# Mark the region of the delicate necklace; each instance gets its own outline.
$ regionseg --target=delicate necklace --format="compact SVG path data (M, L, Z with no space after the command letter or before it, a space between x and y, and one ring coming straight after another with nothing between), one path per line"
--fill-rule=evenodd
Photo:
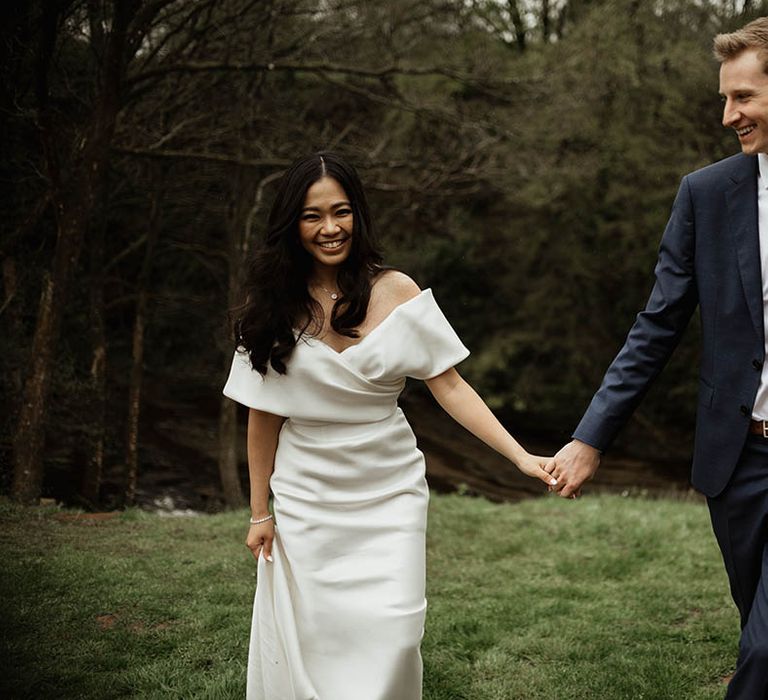
M337 300L339 296L338 292L331 291L321 284L319 284L319 287L325 291L330 297L331 299L335 301Z

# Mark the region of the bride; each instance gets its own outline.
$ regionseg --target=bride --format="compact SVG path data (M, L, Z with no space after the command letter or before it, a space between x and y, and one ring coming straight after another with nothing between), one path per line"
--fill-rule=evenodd
M245 300L236 323L237 348L224 394L250 408L247 439L252 515L246 543L258 562L247 680L247 700L416 700L421 698L422 668L420 649L425 613L425 537L428 497L424 461L410 426L396 402L408 376L424 381L441 406L460 424L511 461L524 473L553 485L546 458L531 456L511 437L454 367L469 354L440 310L430 290L422 290L404 273L384 267L376 245L365 195L356 170L340 156L327 152L301 158L284 173L269 217L266 238L247 263ZM273 497L273 515L268 508L270 490Z

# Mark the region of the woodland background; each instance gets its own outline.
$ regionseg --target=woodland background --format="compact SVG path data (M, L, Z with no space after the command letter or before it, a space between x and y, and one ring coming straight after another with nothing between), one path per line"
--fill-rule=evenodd
M241 414L220 392L233 351L226 311L236 302L243 257L262 233L277 177L296 156L320 148L338 149L359 166L388 259L433 290L472 354L461 370L515 431L554 444L567 439L650 289L658 243L682 174L738 151L735 136L723 129L711 39L767 11L768 2L741 0L326 0L51 0L3 3L0 13L1 207L2 301L0 305L0 490L25 503L47 496L94 508L128 505L162 492L164 480L191 483L203 510L242 504L246 487ZM685 460L690 448L697 372L696 322L617 446L642 460ZM433 410L414 386L406 397L420 412Z

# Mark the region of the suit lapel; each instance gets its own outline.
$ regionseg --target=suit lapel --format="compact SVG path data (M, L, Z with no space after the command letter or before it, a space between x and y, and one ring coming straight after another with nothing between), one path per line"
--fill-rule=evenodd
M755 330L762 341L763 335L763 302L758 223L757 208L757 157L747 157L740 161L731 176L732 184L726 192L726 197L730 227L735 241L742 285Z

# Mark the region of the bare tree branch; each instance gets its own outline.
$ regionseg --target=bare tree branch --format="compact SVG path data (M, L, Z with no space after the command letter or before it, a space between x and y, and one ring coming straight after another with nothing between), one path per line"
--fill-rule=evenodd
M171 149L161 149L154 146L139 148L141 147L115 146L112 151L120 154L154 158L198 160L255 167L287 167L291 163L290 159L269 158L257 159L251 159L226 154L206 153L192 151Z
M245 225L245 231L243 241L244 248L243 253L247 252L251 239L252 228L255 217L262 205L263 201L263 194L266 186L277 179L282 175L282 171L278 171L265 177L259 182L254 199L254 202L247 215Z
M473 84L477 82L477 78L468 74L441 67L390 66L376 69L370 69L329 63L295 62L255 62L251 63L204 61L192 61L185 63L173 64L143 71L127 79L128 85L136 85L159 76L175 73L271 71L304 72L319 74L338 74L379 79L398 75L413 76L441 76L465 83ZM518 85L518 80L508 78L492 81L497 85Z
M140 247L145 243L147 237L146 234L142 234L128 246L110 260L104 267L104 272L106 272L113 268L118 262Z

